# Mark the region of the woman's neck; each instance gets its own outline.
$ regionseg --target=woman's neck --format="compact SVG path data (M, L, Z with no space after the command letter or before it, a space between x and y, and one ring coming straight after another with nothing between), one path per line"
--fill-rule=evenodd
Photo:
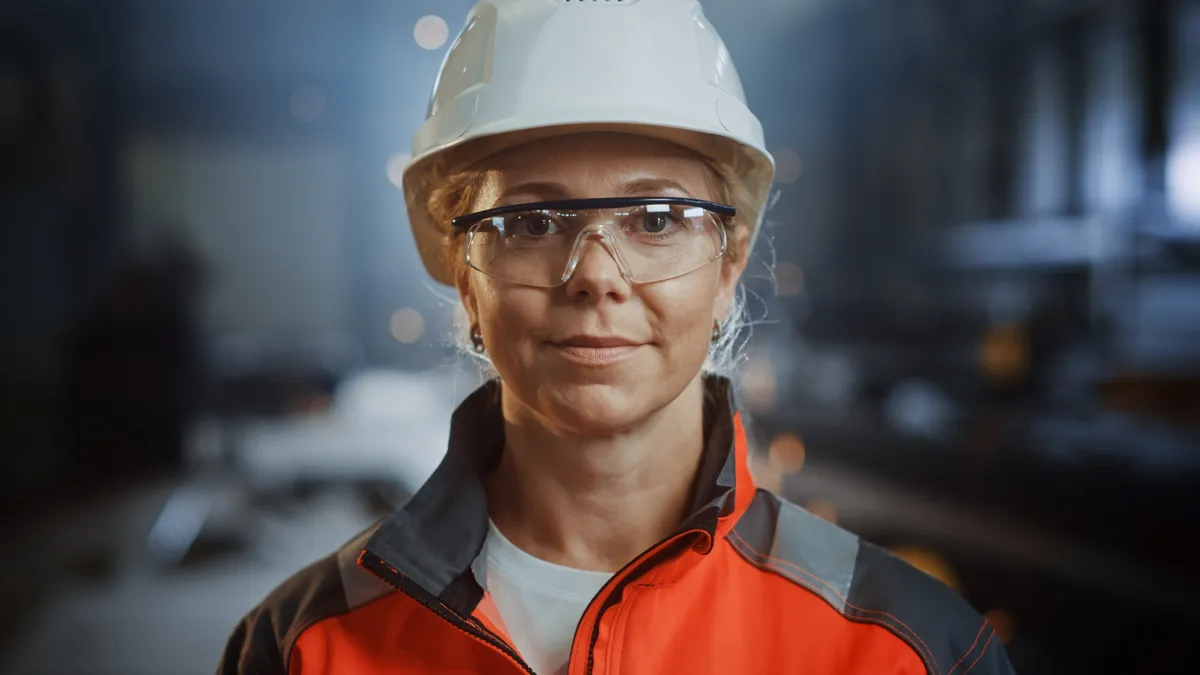
M615 571L675 530L691 508L693 484L703 453L703 381L698 377L673 401L631 429L610 437L594 438L564 435L551 431L516 404L506 403L506 445L498 466L487 481L489 515L506 537L534 556L569 567L602 571Z

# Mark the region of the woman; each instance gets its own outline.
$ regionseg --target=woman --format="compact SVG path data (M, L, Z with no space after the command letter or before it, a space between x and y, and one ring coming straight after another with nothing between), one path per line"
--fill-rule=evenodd
M577 3L542 0L494 0L478 5L446 58L405 179L410 219L425 267L435 279L457 288L469 319L472 349L489 359L498 377L467 398L453 416L449 453L432 477L400 512L286 582L243 620L230 640L220 673L736 673L747 672L984 674L1011 672L996 634L951 590L878 549L753 485L747 466L745 434L726 380L705 372L736 326L735 293L760 221L773 168L724 47L693 0Z

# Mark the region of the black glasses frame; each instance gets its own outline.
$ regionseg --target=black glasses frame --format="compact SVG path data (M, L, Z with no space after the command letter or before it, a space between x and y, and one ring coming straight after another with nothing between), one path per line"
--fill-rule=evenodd
M602 198L555 200L511 205L494 208L457 217L451 220L452 229L466 231L478 223L489 218L519 212L543 210L589 210L644 206L662 204L698 207L724 217L732 217L736 215L736 208L729 205L692 198L662 197L608 197Z

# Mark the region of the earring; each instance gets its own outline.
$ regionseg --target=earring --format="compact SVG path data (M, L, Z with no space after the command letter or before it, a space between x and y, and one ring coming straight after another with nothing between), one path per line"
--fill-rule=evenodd
M470 339L472 343L474 351L479 354L483 353L485 349L482 336L478 325L476 324L471 326L470 335Z
M711 342L715 344L720 340L722 334L720 325L718 321L714 319L711 337Z

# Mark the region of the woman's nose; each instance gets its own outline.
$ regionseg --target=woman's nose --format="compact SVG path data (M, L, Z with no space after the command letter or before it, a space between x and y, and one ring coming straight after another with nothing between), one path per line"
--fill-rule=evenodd
M631 292L631 284L623 274L617 259L619 253L613 249L613 244L608 237L597 233L588 233L580 244L575 264L566 283L566 292L573 297L584 297L589 296L599 299L609 295L618 300L626 300Z

